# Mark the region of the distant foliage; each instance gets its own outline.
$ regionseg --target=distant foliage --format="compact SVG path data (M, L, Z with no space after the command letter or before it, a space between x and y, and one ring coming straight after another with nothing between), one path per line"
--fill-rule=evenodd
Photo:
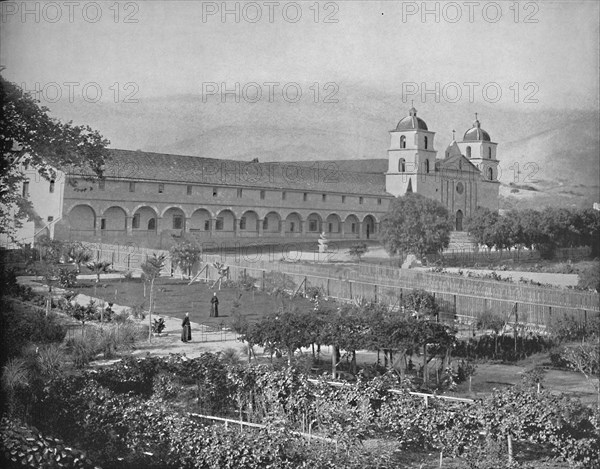
M466 223L466 229L477 242L490 248L494 247L499 250L509 249L522 247L539 250L544 258L551 258L557 248L588 246L592 247L592 255L596 256L600 255L600 211L589 209L578 209L548 208L538 211L529 209L521 211L513 210L501 215L486 208L478 208Z

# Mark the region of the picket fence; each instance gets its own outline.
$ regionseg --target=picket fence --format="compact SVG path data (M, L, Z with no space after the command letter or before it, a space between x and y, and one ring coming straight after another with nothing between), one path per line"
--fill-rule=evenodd
M442 312L443 319L455 319L469 324L486 311L505 315L509 321L545 327L555 318L567 315L585 323L600 314L599 296L595 293L558 288L550 288L419 271L369 264L332 264L324 263L304 264L289 262L279 262L256 255L252 258L233 253L205 254L198 266L194 267L193 272L198 272L205 264L209 264L202 274L202 280L209 281L218 279L218 270L211 265L216 261L229 265L230 279L238 280L248 275L257 279L262 289L274 271L283 274L298 288L320 287L328 297L344 301L366 300L400 306L403 296L415 289L423 289L434 294ZM117 245L91 244L87 247L94 252L97 259L111 262L116 269L129 270L138 270L143 262L154 254L166 256L165 272L172 275L174 271L168 251L164 251Z

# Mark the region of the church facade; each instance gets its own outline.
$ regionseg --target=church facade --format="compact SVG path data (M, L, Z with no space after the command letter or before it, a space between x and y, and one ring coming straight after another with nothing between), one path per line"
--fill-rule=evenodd
M434 148L434 135L413 107L391 132L387 160L365 160L363 169L357 171L355 161L323 162L276 163L246 162L191 156L159 154L138 151L112 150L101 180L90 181L84 174L59 174L56 181L30 180L22 191L31 197L39 218L25 225L20 237L26 242L45 234L62 240L136 244L153 248L165 248L183 238L200 242L237 239L246 240L261 238L261 242L279 242L283 239L315 240L322 231L331 240L358 239L376 239L381 221L391 200L408 192L414 192L439 201L447 207L454 220L456 231L463 231L463 220L479 206L498 209L497 146L476 120L460 142L453 141L439 157ZM384 163L388 169L379 171L377 163Z

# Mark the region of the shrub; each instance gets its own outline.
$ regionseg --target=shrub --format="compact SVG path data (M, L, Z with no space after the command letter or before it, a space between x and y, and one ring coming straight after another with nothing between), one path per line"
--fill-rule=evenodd
M160 334L167 327L163 318L161 318L156 319L156 318L153 320L152 331L154 333Z
M58 274L58 282L61 288L72 288L76 286L77 282L77 272L68 268L69 267L64 267L59 269Z
M44 312L17 305L5 298L0 303L0 344L2 361L20 354L30 343L45 344L62 342L66 334L66 327L60 323L58 316L51 312L47 317Z

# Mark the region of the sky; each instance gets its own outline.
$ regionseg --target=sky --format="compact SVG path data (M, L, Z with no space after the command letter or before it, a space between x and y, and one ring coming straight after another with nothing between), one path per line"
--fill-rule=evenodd
M438 87L443 99L467 99L469 88L464 82L474 83L474 95L480 99L487 83L485 100L493 100L500 89L501 104L506 107L521 105L532 98L543 108L598 109L599 31L599 1L489 2L427 2L373 1L223 2L179 1L114 2L1 2L0 62L4 77L33 90L38 82L45 91L40 96L49 100L83 95L92 101L99 89L103 100L141 99L179 94L201 94L209 82L227 86L257 82L265 92L264 82L338 83L378 89L422 100L421 91ZM221 15L224 6L233 13Z

